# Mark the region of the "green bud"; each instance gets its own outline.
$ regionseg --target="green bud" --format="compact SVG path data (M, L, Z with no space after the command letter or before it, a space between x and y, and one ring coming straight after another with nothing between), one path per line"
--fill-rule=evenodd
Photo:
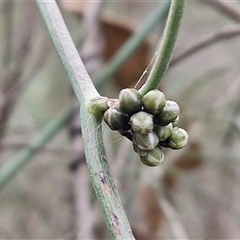
M132 140L134 145L135 145L142 150L147 150L145 151L153 150L156 146L158 144L159 140L155 132L150 132L146 134L136 133L133 134L133 140Z
M155 125L154 128L154 132L156 133L158 137L160 142L163 141L164 141L171 136L173 127L172 124L172 123L167 124L169 125L163 126Z
M155 148L151 151L149 151L147 152L147 156L140 156L141 161L146 165L152 167L157 166L162 164L164 160L164 154L161 147L157 147Z
M172 134L167 141L167 144L170 148L175 149L180 149L184 147L187 143L188 139L188 135L186 131L184 129L176 127L174 127L172 133Z
M152 131L153 127L154 127L153 122L153 118L151 114L141 111L137 113L136 113L130 118L130 122L131 126L133 132L138 133L143 133L141 134L147 133L151 131Z
M132 88L125 88L127 89L122 89L119 94L119 108L122 112L129 113L134 113L140 111L142 107L141 95L140 94L136 89Z
M123 113L116 108L114 107L110 107L106 112L105 110L104 117L103 115L104 120L112 130L123 130L128 121L128 119L127 115Z
M156 124L163 126L165 126L172 122L178 117L180 113L180 109L177 103L173 101L167 100L166 103L165 107L163 109L160 113L160 114L155 116L154 120Z
M90 99L89 103L88 104L88 108L89 110L93 115L102 117L105 111L109 108L107 102L108 102L108 98L106 97L95 97L97 98Z
M157 89L150 91L143 96L142 100L144 108L147 112L149 112L153 114L157 114L161 112L164 107L166 102L165 96L162 92Z

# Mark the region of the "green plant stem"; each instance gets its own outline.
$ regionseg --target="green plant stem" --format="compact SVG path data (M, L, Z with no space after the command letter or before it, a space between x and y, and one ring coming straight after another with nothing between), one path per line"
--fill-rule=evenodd
M55 1L49 1L36 0L48 30L61 61L65 69L67 74L76 96L81 103L84 104L86 100L95 97L99 96L99 94L95 88L86 70L82 61L79 56L72 39L68 31L62 18L61 14Z
M100 89L102 85L106 83L117 70L129 57L138 47L143 41L150 32L151 32L158 22L162 20L165 16L169 8L170 4L170 0L159 4L158 8L151 13L149 17L144 24L121 48L114 56L104 68L99 77L96 78L95 86ZM30 159L25 159L25 161L23 156L28 156L29 148L21 153L18 157L14 157L14 160L11 160L2 167L0 171L0 188L6 184L13 176L27 164ZM57 126L59 121L61 121L61 116L60 119L53 120ZM43 137L47 131L44 130L39 138ZM38 152L34 151L31 156L31 158ZM67 111L69 115L68 117L69 119L71 115L71 111ZM9 163L13 161L17 165ZM50 138L44 143L46 144L51 138ZM42 147L44 145L39 145L38 148ZM51 134L54 134L53 130ZM58 131L61 129L59 127ZM54 123L49 123L52 124L54 125ZM45 128L48 129L48 127Z
M159 85L168 68L172 55L178 34L180 27L184 9L185 5L185 0L172 0L168 17L162 40L159 48L157 57L154 65L145 84L139 89L140 94L144 95L145 94L150 90L158 88Z
M71 108L64 112L64 114L50 122L43 130L41 135L34 141L33 140L33 145L30 149L24 150L19 154L15 157L7 161L0 169L0 189L28 163L31 159L46 143L52 139L55 134L59 132L59 128L60 130L64 124L69 120L73 109L71 109Z
M58 54L66 71L75 93L81 105L80 112L81 123L85 154L88 167L95 192L105 217L108 228L113 239L134 239L125 213L120 200L118 193L111 176L102 140L101 119L98 119L88 111L88 101L92 98L99 96L99 95L92 83L79 56L67 29L63 20L60 12L55 1L49 1L36 0L37 3Z
M137 49L142 43L153 29L157 26L158 22L162 20L166 15L170 5L170 0L169 1L165 1L160 3L154 11L153 11L145 22L135 34L127 40L127 41L108 62L104 67L102 71L96 76L94 81L97 88L101 88L112 76L127 60Z

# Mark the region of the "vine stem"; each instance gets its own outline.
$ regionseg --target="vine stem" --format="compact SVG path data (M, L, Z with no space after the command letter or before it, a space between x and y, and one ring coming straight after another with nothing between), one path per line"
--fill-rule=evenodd
M158 88L159 85L168 68L172 55L177 38L180 27L184 9L185 5L185 0L172 0L167 21L166 26L164 30L163 36L158 52L158 54L153 67L146 82L139 90L140 94L142 95L146 94L150 90Z
M161 2L161 0L158 5L157 5L155 10L150 13L148 18L146 20L140 27L119 49L103 68L94 79L96 79L94 81L98 87L99 88L101 88L113 75L129 58L137 49L143 42L153 29L157 27L160 22L165 18L169 9L170 4L170 0L169 0Z
M96 88L101 88L103 84L106 84L110 79L113 74L117 71L121 64L125 62L143 41L158 23L162 21L165 16L166 15L170 5L170 0L160 3L158 7L153 11L155 12L150 13L149 17L146 21L134 35L127 40L111 60L107 64L107 66L103 68L99 75L96 79L95 84ZM18 156L13 158L14 160L11 159L2 166L0 170L0 189L14 176L27 164L30 160L27 153L29 149L24 150L26 151L21 152ZM44 127L38 139L45 136L46 132ZM57 126L58 124L59 118L56 118L54 121ZM31 155L31 159L35 154L39 151L33 151L35 152ZM71 111L65 111L69 113L69 119L71 115ZM54 136L51 136L47 139L49 140ZM21 156L25 155L26 160ZM13 161L16 164L9 164ZM58 131L62 128L60 127L56 130ZM34 146L37 144L34 140ZM42 145L37 148L43 147ZM45 145L47 142L45 140Z
M105 218L110 234L113 239L135 239L133 235L123 208L116 188L113 182L106 156L102 138L101 121L102 120L97 118L88 111L88 104L91 98L99 97L99 95L92 82L80 58L64 22L58 7L54 0L48 1L36 0L40 11L47 27L52 40L67 74L74 91L81 105L80 112L81 123L85 154L87 163L94 189Z

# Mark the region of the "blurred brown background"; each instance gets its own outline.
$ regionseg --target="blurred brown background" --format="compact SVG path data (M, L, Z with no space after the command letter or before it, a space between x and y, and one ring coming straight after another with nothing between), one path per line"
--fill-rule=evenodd
M212 1L188 1L174 54L172 63L160 86L167 98L178 102L181 108L180 123L189 133L189 145L180 151L165 150L165 164L156 168L148 168L142 165L129 142L103 125L104 140L113 176L134 233L137 239L237 239L240 235L240 177L240 94L240 2ZM41 149L28 164L0 190L0 239L109 239L104 221L93 192L85 164L77 164L82 153L81 135L70 134L71 130L78 127L78 112L68 124L60 130L53 140ZM35 3L29 2L1 1L0 6L0 160L1 167L25 149L32 147L33 139L40 135L45 125L56 118L71 105L75 104L70 84L53 47ZM67 26L92 78L96 79L104 67L105 62L111 58L127 39L141 27L159 3L154 1L107 1L103 2L81 1L60 1L59 4ZM165 23L165 19L158 23L137 51L115 75L99 90L102 95L116 98L121 88L134 86L152 59L158 42L161 38Z

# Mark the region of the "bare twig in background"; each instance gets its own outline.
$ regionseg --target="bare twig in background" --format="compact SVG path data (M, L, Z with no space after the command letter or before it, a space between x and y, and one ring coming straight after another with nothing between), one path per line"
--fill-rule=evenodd
M35 74L42 66L48 54L49 54L50 42L45 40L39 44L32 47L31 44L31 37L35 34L36 26L35 27L36 19L35 15L37 7L30 5L31 11L28 11L28 13L24 19L22 26L24 26L21 32L20 44L19 42L18 47L15 51L16 56L14 59L10 59L9 53L6 57L9 58L7 62L10 65L6 65L6 69L3 73L3 77L2 84L3 84L2 93L0 99L0 134L2 138L6 130L7 122L15 104L22 92ZM26 72L25 70L26 66L30 60L33 65ZM12 61L13 65L11 65L9 61ZM29 58L33 55L33 59ZM11 46L10 51L11 53Z
M239 3L232 1L227 1L205 0L204 2L208 3L210 5L215 8L219 10L226 15L235 20L240 21L240 7Z
M13 1L10 0L2 3L3 6L2 7L4 12L5 18L5 26L4 30L5 34L3 52L3 57L2 61L4 66L7 66L11 57L10 57L12 53L12 45L13 37L12 39L13 23Z
M10 47L10 52L14 51L16 55L15 59L11 59L12 63L10 65L10 54L5 54L7 58L7 62L10 66L5 66L5 70L3 74L2 87L2 93L3 95L1 99L0 106L0 135L3 136L6 130L6 125L8 118L13 106L16 99L16 90L15 94L4 94L11 88L16 84L18 84L20 76L22 75L24 65L28 54L30 49L30 41L31 35L33 30L34 16L32 15L34 11L29 11L26 15L23 22L22 26L24 26L22 30L23 30L19 40L19 44L17 45L18 49L12 49L12 43ZM13 34L8 31L8 35Z
M11 140L0 140L0 144L2 148L6 151L8 150L11 151L16 151L24 149L33 149L31 150L37 149L35 148L37 147L30 143L25 143L21 140L15 140L17 141ZM76 152L72 148L59 146L46 146L48 145L39 147L38 146L38 150L42 150L47 154L55 154L60 155L65 154L71 157L72 156L76 156Z
M176 240L177 239L182 239L186 240L190 239L188 236L182 223L180 220L177 212L168 200L163 198L164 197L160 197L159 200L159 204L163 212L169 223L173 234Z
M125 160L125 158L126 160L129 154L129 151L132 147L132 145L130 141L124 138L124 140L123 138L119 147L117 155L115 156L113 170L113 175L115 176L119 176L120 178L120 173L119 169L123 169Z
M55 1L49 2L44 2L40 0L35 0L38 6L48 30L50 36L64 68L67 74L75 94L81 104L80 113L82 131L83 135L85 155L89 171L89 175L92 181L97 198L105 218L111 236L115 239L135 239L132 232L116 188L111 175L109 165L107 159L102 137L102 131L99 127L100 121L101 119L93 115L89 110L89 103L92 98L100 96L93 84L81 59L77 51L57 5Z
M74 226L75 224L75 239L82 239L87 238L94 239L93 233L94 223L94 214L90 199L91 191L89 179L87 169L87 167L85 163L85 159L83 146L83 142L79 122L80 124L79 114L76 110L72 116L71 123L71 134L73 139L74 151L74 161L71 165L71 169L74 173L74 197L75 221Z
M83 42L80 51L82 58L88 72L92 75L97 71L101 63L101 56L104 44L101 29L100 23L101 21L100 16L101 18L101 12L103 4L102 0L98 1L91 2L84 2L83 5L84 9L83 10Z
M213 44L219 41L220 41L234 37L238 35L240 35L240 26L238 25L234 25L221 29L220 31L213 33L210 34L204 37L188 48L181 53L174 57L171 62L171 65L173 65L188 57L204 48L208 47Z
M78 111L73 115L72 122L72 128L74 134L72 135L76 153L75 160L76 168L74 172L74 184L75 206L76 211L75 216L76 239L83 239L87 238L92 239L97 238L94 235L94 230L96 226L97 216L100 215L96 213L96 209L90 198L92 192L90 187L90 183L88 175L87 167L85 163L85 159L82 140L80 128L80 120ZM103 3L101 0L96 2L83 2L83 40L80 51L84 64L89 74L92 75L98 70L101 63L101 54L103 47L101 40L100 21L100 16Z
M26 73L22 73L22 72L24 68L22 66L22 70L10 72L8 76L3 80L7 82L8 81L13 83L10 87L4 89L2 94L0 98L0 131L3 136L6 129L6 125L11 112L13 109L15 104L22 93L23 91L30 82L35 74L40 70L42 66L45 62L45 60L49 54L50 46L49 42L44 40L42 44L38 45L39 47L35 50L35 54L34 51L30 51L29 55L30 54L34 54L32 55L36 56L33 60L33 65Z
M91 239L95 239L94 232L94 227L95 217L94 208L90 205L92 205L91 196L91 190L90 183L88 175L88 170L86 164L78 168L75 173L74 189L75 201L75 210L76 218L75 222L76 230L76 239L84 239L86 238Z

